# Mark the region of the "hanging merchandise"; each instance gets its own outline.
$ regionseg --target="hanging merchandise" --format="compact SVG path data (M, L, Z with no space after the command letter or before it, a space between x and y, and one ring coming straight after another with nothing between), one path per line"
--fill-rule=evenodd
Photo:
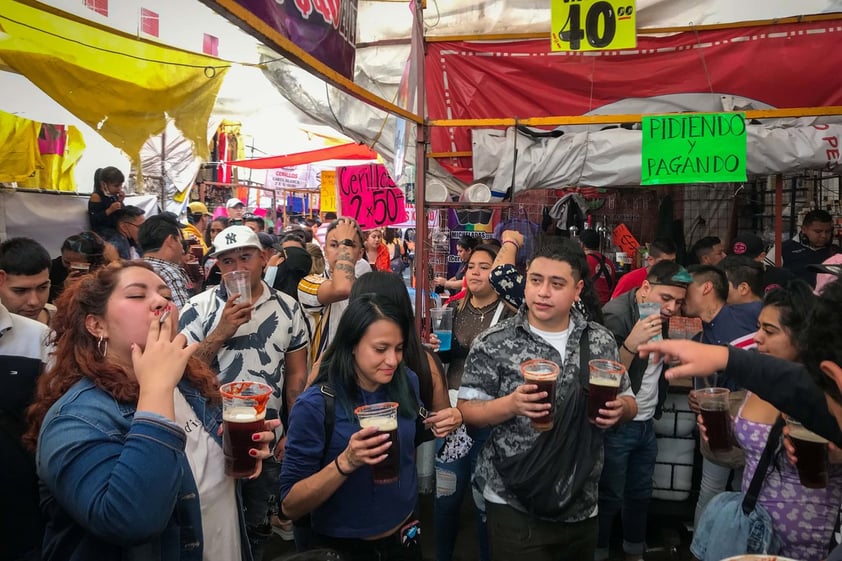
M538 242L538 238L541 230L540 225L529 220L522 204L520 205L515 216L507 220L501 221L494 229L494 238L500 240L503 231L512 230L519 232L523 237L523 246L518 250L517 257L517 265L524 264L533 254Z

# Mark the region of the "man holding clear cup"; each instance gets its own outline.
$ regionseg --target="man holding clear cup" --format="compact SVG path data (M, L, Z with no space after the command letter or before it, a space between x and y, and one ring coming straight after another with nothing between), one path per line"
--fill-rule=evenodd
M589 321L573 305L579 297L590 269L580 245L568 239L549 239L537 252L527 268L524 305L516 316L498 324L477 337L467 359L458 404L467 424L494 427L479 457L474 475L474 485L486 500L492 560L505 561L528 555L530 561L570 560L577 561L593 558L597 535L597 484L602 467L602 430L632 418L638 410L625 375L620 383L621 396L605 405L595 423L587 419L588 359L617 359L616 343L603 326ZM553 406L545 401L550 394L522 377L522 364L539 357L560 366L555 388L555 414L551 428L543 432L533 428L532 420L542 419ZM542 468L534 477L524 477L521 460L532 459ZM558 481L571 481L563 489ZM530 539L522 539L528 531Z
M637 414L632 421L609 429L605 434L605 460L599 486L599 534L596 561L608 559L611 531L615 518L622 513L623 547L627 559L641 559L645 550L647 509L651 499L653 474L658 451L653 419L659 418L667 393L667 383L664 377L664 364L662 360L643 359L637 356L638 346L651 340L658 340L668 335L669 317L679 314L688 284L692 279L685 269L673 261L662 261L652 266L640 288L625 293L609 301L603 308L605 326L611 331L618 345L622 365L626 367L638 407ZM647 307L654 307L657 311L647 315Z
M248 227L236 225L225 229L214 239L215 257L225 282L191 298L181 312L179 326L189 343L198 342L200 346L195 355L216 370L221 384L237 381L259 382L267 385L273 390L266 405L266 419L285 418L305 384L307 368L307 331L299 304L289 296L272 288L261 279L266 260L258 236ZM262 545L269 536L270 496L277 496L277 480L280 469L278 462L271 459L264 462L261 477L243 482L243 498L248 536L255 559L262 555ZM278 459L283 450L280 428L274 456Z

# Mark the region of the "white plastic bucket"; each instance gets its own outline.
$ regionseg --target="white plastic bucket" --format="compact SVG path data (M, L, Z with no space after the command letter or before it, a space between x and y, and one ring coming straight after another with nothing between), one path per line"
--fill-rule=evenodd
M492 197L491 189L486 185L482 183L474 183L464 190L460 197L460 201L465 202L486 203L490 201Z
M448 199L448 191L444 184L440 181L433 179L426 182L425 189L425 202L446 202Z

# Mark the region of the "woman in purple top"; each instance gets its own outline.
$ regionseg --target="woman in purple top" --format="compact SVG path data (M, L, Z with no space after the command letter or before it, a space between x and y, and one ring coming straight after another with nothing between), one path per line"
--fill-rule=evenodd
M842 466L831 466L829 470L829 483L825 489L809 489L801 485L796 468L780 453L775 459L759 493L758 504L763 506L771 516L775 533L782 543L781 556L806 561L818 561L826 558L839 506L842 501ZM790 284L784 289L776 289L767 293L758 322L758 330L754 338L759 352L792 361L799 360L802 350L799 343L799 334L806 326L806 319L816 300L807 284L799 281ZM749 392L734 421L735 435L747 458L741 488L748 489L772 426L780 413L776 408ZM831 452L831 462L842 462L842 457L835 457Z

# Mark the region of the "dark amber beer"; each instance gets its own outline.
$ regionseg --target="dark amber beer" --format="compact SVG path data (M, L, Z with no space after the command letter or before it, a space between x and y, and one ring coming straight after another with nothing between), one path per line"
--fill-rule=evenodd
M547 392L546 397L540 399L537 403L550 404L551 408L539 417L532 417L531 424L533 429L539 431L547 431L553 428L555 411L556 384L560 369L558 365L552 361L540 359L532 359L521 364L521 372L526 383L538 386L536 392Z
M360 424L361 428L366 428L370 426L374 426L378 428L378 434L387 433L392 444L386 452L386 458L380 462L371 466L374 483L379 484L385 484L397 482L399 478L400 454L400 445L398 435L398 428L397 419L371 418L360 419Z
M796 466L798 471L801 484L805 487L813 489L819 489L826 488L828 483L828 473L827 440L806 429L798 422L788 419L789 435L794 447L797 460Z
M235 478L246 478L255 472L257 464L257 458L250 456L249 449L258 447L252 438L253 434L263 431L265 411L258 415L252 407L237 407L228 409L223 412L224 429L223 436L223 450L225 461L225 474Z
M732 446L732 433L729 402L730 391L725 388L714 387L694 390L694 394L697 398L707 437L710 450L718 452L730 450Z
M256 433L264 431L264 423L267 402L272 393L270 386L256 382L242 381L226 383L220 387L223 409L223 447L225 470L226 475L236 478L250 477L256 471L257 459L248 454L250 449L259 447L253 440L252 436Z
M619 378L615 384L613 380L596 379L592 379L589 384L589 388L587 412L589 419L594 420L599 416L599 410L605 408L607 402L616 400L619 387Z
M388 433L392 444L385 453L387 457L380 462L370 466L374 484L389 484L397 482L400 476L400 447L398 431L398 422L397 415L398 403L392 402L385 402L357 407L354 412L358 419L361 428L376 427L379 434Z
M594 422L599 416L599 410L605 408L608 402L616 400L622 378L626 371L625 367L617 362L605 359L594 359L589 362L589 381L587 411L588 418Z

